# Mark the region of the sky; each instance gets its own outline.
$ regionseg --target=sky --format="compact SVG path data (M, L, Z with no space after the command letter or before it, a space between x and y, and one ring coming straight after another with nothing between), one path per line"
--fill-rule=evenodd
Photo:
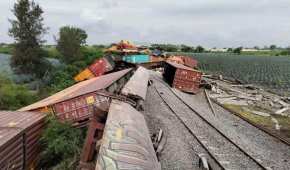
M44 20L45 26L49 27L49 33L42 37L50 44L55 44L54 36L58 37L58 31L60 27L68 25L83 28L88 34L87 44L108 44L113 42L117 42L122 39L127 39L137 43L162 43L185 44L194 46L199 45L207 47L235 47L239 46L248 47L269 45L274 44L285 47L290 45L290 0L141 0L35 0L44 10ZM13 19L13 15L11 11L15 0L0 0L0 42L13 42L12 38L7 35L10 25L8 18Z

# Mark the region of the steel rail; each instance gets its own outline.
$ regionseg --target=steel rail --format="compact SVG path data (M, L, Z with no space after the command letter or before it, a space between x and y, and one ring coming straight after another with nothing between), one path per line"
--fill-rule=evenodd
M223 166L216 158L206 147L201 141L193 132L184 122L176 113L164 99L160 93L154 85L153 85L155 90L164 103L171 111L181 122L184 126L189 132L198 142L206 151L210 156L218 165L219 167L220 165L221 169L225 170L225 166L224 168Z
M231 143L243 153L252 160L261 168L265 170L267 170L267 168L254 158L245 151L233 141L229 138L217 128L211 123L206 119L199 113L194 109L186 103L174 92L170 86L157 78L153 78L156 80L160 82L170 90L179 100L193 112L205 122L222 136ZM170 109L182 122L191 132L191 134L192 134L196 137L192 131L185 123L176 113L169 105L162 96L159 92L155 86L154 87L155 89L159 95L166 104ZM207 148L203 145L204 148L209 152ZM213 155L211 154L210 154L211 156ZM214 157L213 158L216 160ZM199 142L201 142L200 140ZM220 166L220 163L219 164Z

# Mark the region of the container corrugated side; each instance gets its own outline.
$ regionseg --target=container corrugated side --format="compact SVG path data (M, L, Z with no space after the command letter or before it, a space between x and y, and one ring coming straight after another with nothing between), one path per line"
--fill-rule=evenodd
M20 112L4 111L0 111L0 136L2 136L0 139L0 169L15 169L19 170L26 169L29 167L33 168L37 163L36 159L39 155L40 151L39 141L41 133L45 123L45 114L30 112Z
M97 94L96 92L92 93L91 93L84 95L68 100L58 103L54 105L55 115L56 113L57 118L63 121L72 121L72 122L84 120L90 117L92 113L92 110L90 110L89 106L94 104L97 105L103 102L107 102L107 104L110 100L109 97L102 96Z
M175 73L175 75L173 83L173 87L174 87L183 91L192 93L196 93L199 89L202 73L197 71L193 71L181 69L177 69Z
M109 63L104 58L96 60L93 64L91 64L88 68L94 75L95 76L97 77L103 75L106 71L106 67Z

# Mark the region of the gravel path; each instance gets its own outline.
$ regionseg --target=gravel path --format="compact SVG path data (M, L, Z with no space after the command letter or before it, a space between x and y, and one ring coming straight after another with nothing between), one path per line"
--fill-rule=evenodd
M181 170L198 169L198 154L203 154L207 157L209 162L212 162L213 166L217 167L213 160L209 158L208 154L206 152L188 130L164 103L155 90L151 85L148 89L147 96L145 104L145 111L143 112L147 122L149 129L151 133L157 132L162 127L167 138L166 144L160 156L160 161L163 169L168 170ZM214 169L220 169L219 167Z
M251 169L249 170L257 169L261 169L259 165L242 152L234 145L231 143L224 137L214 129L206 123L198 116L178 99L167 86L158 81L154 81L154 84L162 97L171 108L186 125L199 139L207 148L212 155L215 155L215 158L222 164L225 169L236 169L234 170L243 169Z
M217 114L216 116L213 115L207 103L204 93L200 93L196 95L192 95L188 94L175 90L175 92L179 97L183 98L185 102L189 105L195 110L199 112L203 117L209 121L216 127L237 144L253 157L259 160L259 162L270 169L290 170L290 146L283 143L279 140L269 135L255 127L238 117L214 103L213 104L215 110Z

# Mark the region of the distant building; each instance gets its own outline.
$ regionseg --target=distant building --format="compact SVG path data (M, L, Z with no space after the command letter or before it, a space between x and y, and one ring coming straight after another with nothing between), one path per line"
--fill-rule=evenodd
M228 48L212 48L207 50L210 52L227 52L228 50Z
M244 48L243 47L242 52L257 52L266 51L270 51L272 50L262 49L248 48Z

